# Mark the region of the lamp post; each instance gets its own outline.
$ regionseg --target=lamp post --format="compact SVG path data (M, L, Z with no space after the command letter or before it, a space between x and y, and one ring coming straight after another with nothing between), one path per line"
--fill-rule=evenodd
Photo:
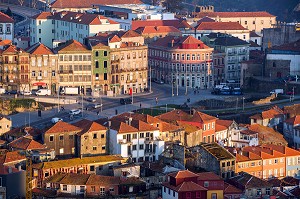
M244 103L245 97L241 98L243 99L243 112L244 110Z
M101 107L101 113L103 109L102 110L103 105L102 101L102 97L100 97L101 105L100 103Z

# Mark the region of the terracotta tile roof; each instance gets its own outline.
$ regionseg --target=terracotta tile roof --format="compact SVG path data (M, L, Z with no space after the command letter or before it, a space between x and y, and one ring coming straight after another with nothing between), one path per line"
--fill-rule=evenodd
M59 53L73 51L84 51L89 52L88 48L83 44L75 40L72 39L70 40L58 47L53 50L57 51Z
M289 51L300 52L300 39L296 41L291 43L285 44L283 44L279 46L274 46L270 49L272 50L287 51Z
M82 174L72 173L68 173L61 181L60 179L60 184L75 185L85 185L87 181L90 176L89 174Z
M217 121L216 119L216 124L218 124L224 126L228 128L231 126L229 125L231 125L235 122L232 120L226 120L218 119Z
M127 185L134 185L145 184L145 181L142 180L138 177L131 177L123 179L121 177L120 184Z
M199 130L202 129L202 123L197 122L181 121L177 121L177 124L182 128L188 133L191 133Z
M12 41L7 39L3 40L0 41L0 46L12 45Z
M215 125L215 132L223 131L229 129L225 126L221 125L217 123Z
M211 47L206 46L203 42L197 39L192 36L179 36L181 37L173 36L165 36L167 37L160 38L149 45L151 47L161 47L169 49L182 49L182 45L187 44L198 44L196 45L198 46L194 45L189 49L206 49ZM170 45L171 44L173 45Z
M113 36L113 37L108 40L112 43L116 42L120 42L122 40L116 35Z
M275 16L270 14L270 13L263 11L261 12L203 12L195 13L197 18L201 18L206 17L214 18L218 17L223 18L229 18L234 17L232 18L243 17L275 17Z
M192 117L189 114L181 110L175 110L165 113L162 114L155 117L166 122L176 123L176 121L188 120Z
M6 136L19 137L25 136L27 134L22 130L24 129L17 127L19 128L14 128L3 134Z
M194 28L197 30L248 30L242 26L242 25L237 22L203 22L199 24Z
M118 33L117 33L120 38L126 38L137 37L142 36L140 34L133 30L127 30L129 31L124 32L126 31L118 31Z
M58 172L60 173L55 173L55 174L48 177L42 182L44 183L58 183L68 174L66 173L62 173Z
M194 182L190 181L186 181L188 182L184 182L179 185L175 187L176 186L171 185L168 183L163 183L163 186L167 187L177 192L187 192L202 191L206 191L207 189L199 185Z
M160 132L175 131L180 130L181 128L181 127L170 123L164 122L160 122L159 124L159 128Z
M25 155L20 154L20 151L11 151L13 152L8 152L5 154L0 156L0 164L6 164L14 162L18 162L26 160L26 159Z
M239 189L236 187L226 182L224 182L224 194L241 194L244 192L240 189Z
M176 28L172 26L146 26L144 27L140 27L135 30L137 32L141 34L153 34L168 33L172 32L173 33L181 33L181 31Z
M94 175L90 175L89 179L87 180L86 185L96 185L101 186L114 185L118 185L120 182L120 178L118 177L110 176Z
M176 172L168 174L168 175L177 179L185 178L198 177L199 175L188 170L182 170L177 172Z
M191 120L191 121L203 123L211 121L213 121L217 120L217 118L213 116L211 116L207 114L197 111L198 112L195 112Z
M84 134L88 132L102 131L107 129L107 128L98 123L85 119L83 119L75 123L73 123L73 125L78 127L79 128L83 130L77 134L79 135L79 136Z
M275 106L270 109L266 111L263 111L262 114L262 118L265 119L270 119L279 117L283 115L283 112L279 107Z
M68 8L90 8L94 7L91 5L98 5L96 4L106 5L125 4L143 4L143 2L139 0L133 0L129 2L126 0L113 0L115 1L107 0L84 0L86 1L78 0L57 0L52 3L51 4L51 8L59 8L63 9Z
M272 144L287 145L287 141L284 139L283 135L276 131L272 128L260 125L261 124L253 124L248 126L248 129L254 132L258 132L259 144L265 144L269 143Z
M140 131L152 131L159 130L158 128L144 122L139 120L132 120L131 122L131 126L132 126Z
M16 173L20 171L16 168L2 165L0 165L0 175L5 175L10 174L9 169L11 169L11 173Z
M58 191L49 189L43 188L33 188L32 191L33 195L36 196L49 197L53 197L57 196L57 192Z
M215 20L211 18L204 16L206 17L204 17L196 22L198 23L196 24L199 24L203 22L215 22Z
M4 54L8 53L8 54L20 52L18 51L23 50L13 45L8 45L10 46L7 46L4 50L2 54Z
M35 44L27 48L26 51L27 52L31 54L38 55L47 55L54 54L51 49L46 46L43 44L38 42L38 43Z
M32 150L37 149L35 150L44 149L47 147L43 145L38 142L34 141L34 140L27 137L22 137L20 138L19 138L15 140L8 144L10 148L11 147L17 149L28 150Z
M0 12L0 23L14 23L14 20L10 17L2 12Z
M71 124L61 121L58 122L51 127L51 128L46 131L45 130L45 134L61 133L76 132L80 132L82 129L75 126Z
M202 181L219 180L223 181L223 179L219 176L212 172L205 172L201 173L198 173L198 182L199 180Z
M248 118L252 119L256 119L259 120L257 119L262 120L263 119L261 114L258 113L258 114L253 115Z
M178 29L185 29L194 30L194 26L193 28L186 20L182 19L183 20L180 20L179 24L175 27Z
M117 121L111 121L111 129L115 130L119 133L125 133L136 132L140 131L138 129L123 122Z
M176 28L178 28L178 27L181 22L180 20L175 19L173 20L140 20L132 21L132 26L131 24L132 30L135 30L140 27L151 26L172 26Z
M51 12L42 12L40 13L35 15L30 18L34 19L47 19L53 15Z
M294 126L299 125L300 123L300 115L297 115L284 121L285 123L290 124Z
M245 172L242 172L237 175L229 179L228 183L235 185L239 185L243 187L243 190L247 189L258 188L271 188L272 186L272 184L264 180L251 175Z
M149 124L158 124L162 122L161 120L157 118L147 114L131 113L126 112L121 114L120 114L113 117L109 120L116 120L124 122L129 120L127 119L131 117L134 120L140 120Z
M286 155L287 156L296 156L300 155L300 151L290 148L291 147L277 145L271 144L265 144L261 146L269 148L272 150L275 150Z
M34 163L33 168L41 169L58 168L70 167L78 165L80 165L93 164L91 163L98 164L102 163L105 164L111 162L121 161L122 162L126 160L120 156L114 155L104 155L102 156L97 156L80 158L76 158L60 160L48 162L46 162L35 164Z

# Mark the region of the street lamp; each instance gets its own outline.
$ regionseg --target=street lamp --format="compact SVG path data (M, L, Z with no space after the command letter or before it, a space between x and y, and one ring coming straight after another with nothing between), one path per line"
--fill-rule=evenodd
M241 98L243 99L243 112L244 110L244 103L245 97Z

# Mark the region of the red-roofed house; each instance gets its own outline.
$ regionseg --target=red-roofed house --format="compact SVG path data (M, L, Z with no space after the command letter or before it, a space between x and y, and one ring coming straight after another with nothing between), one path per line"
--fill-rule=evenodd
M276 16L273 15L265 11L257 12L214 12L212 7L211 11L206 10L201 12L194 12L193 15L193 20L201 19L205 17L208 17L218 22L238 22L245 28L252 31L252 30L260 34L262 33L263 28L272 28L275 23L276 25Z
M60 121L55 124L49 129L44 132L43 137L43 143L50 149L54 149L55 151L56 156L75 156L76 152L75 147L76 149L76 134L82 131L82 129L78 127L68 123L61 121Z
M300 115L297 115L284 121L283 126L283 132L284 136L288 142L288 143L297 148L300 148L300 135L299 131L300 119Z
M31 44L38 42L40 42L51 48L56 46L53 46L53 41L66 41L72 39L76 40L83 43L83 39L87 37L95 35L99 32L112 31L116 31L120 30L120 24L116 22L98 14L84 13L65 11L61 12L43 12L36 15L31 18L31 25L32 23L31 32ZM72 2L67 2L70 4Z
M0 40L8 40L12 41L14 37L14 20L10 17L2 12L0 12Z
M202 186L198 184L198 179L199 175L191 172L187 170L182 170L184 171L179 171L174 173L168 174L169 178L168 182L163 183L162 186L162 198L165 199L177 199L198 198L207 198L207 189Z
M135 30L137 32L141 34L145 39L145 43L150 43L157 40L159 38L161 38L167 36L180 36L182 35L181 31L176 28L172 26L146 26L144 27L140 27Z
M106 148L107 150L106 141L107 137L106 134L107 128L98 123L88 120L84 119L72 124L75 126L82 129L82 131L78 133L77 134L77 147L76 145L77 153L78 157L91 156L103 154L106 154Z
M187 89L189 88L191 89L196 87L204 89L205 88L210 88L214 85L213 81L212 68L212 56L213 48L208 47L201 41L191 36L178 37L170 36L166 36L168 37L161 38L149 45L149 67L151 67L151 77L159 80L163 80L165 83L172 84L175 88L175 86L182 87ZM166 65L172 66L172 70L167 69ZM202 69L205 67L205 70Z
M275 106L270 109L265 111L262 111L261 114L256 114L252 116L248 117L251 119L251 124L259 124L265 126L271 127L275 127L281 122L283 122L284 116L284 112L277 106Z
M164 141L159 139L160 133L158 128L140 120L133 120L130 117L125 123L117 120L111 120L111 125L108 132L109 140L109 150L110 154L121 154L122 157L130 157L133 162L153 161L158 160L158 156L163 152L164 148Z
M246 28L245 28L240 24L237 22L202 22L195 26L195 31L193 36L196 38L200 39L202 36L207 35L208 35L213 32L216 33L226 33L238 38L242 40L249 41L250 37L250 31Z
M197 180L198 180L198 184L202 186L207 189L207 198L223 199L224 197L224 188L225 190L224 184L224 180L219 176L212 172L204 172L202 173L198 173L199 176Z

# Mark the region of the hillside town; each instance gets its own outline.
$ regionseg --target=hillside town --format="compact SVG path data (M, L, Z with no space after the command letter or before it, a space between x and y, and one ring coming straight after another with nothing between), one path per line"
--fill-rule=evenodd
M29 2L21 0L0 3L0 199L84 198L191 199L300 199L300 94L300 21L296 16L291 22L291 17L300 15L300 3L295 4L287 21L280 21L276 15L268 11L224 11L207 2L168 0L154 1L134 0L130 1L122 0L33 0Z

